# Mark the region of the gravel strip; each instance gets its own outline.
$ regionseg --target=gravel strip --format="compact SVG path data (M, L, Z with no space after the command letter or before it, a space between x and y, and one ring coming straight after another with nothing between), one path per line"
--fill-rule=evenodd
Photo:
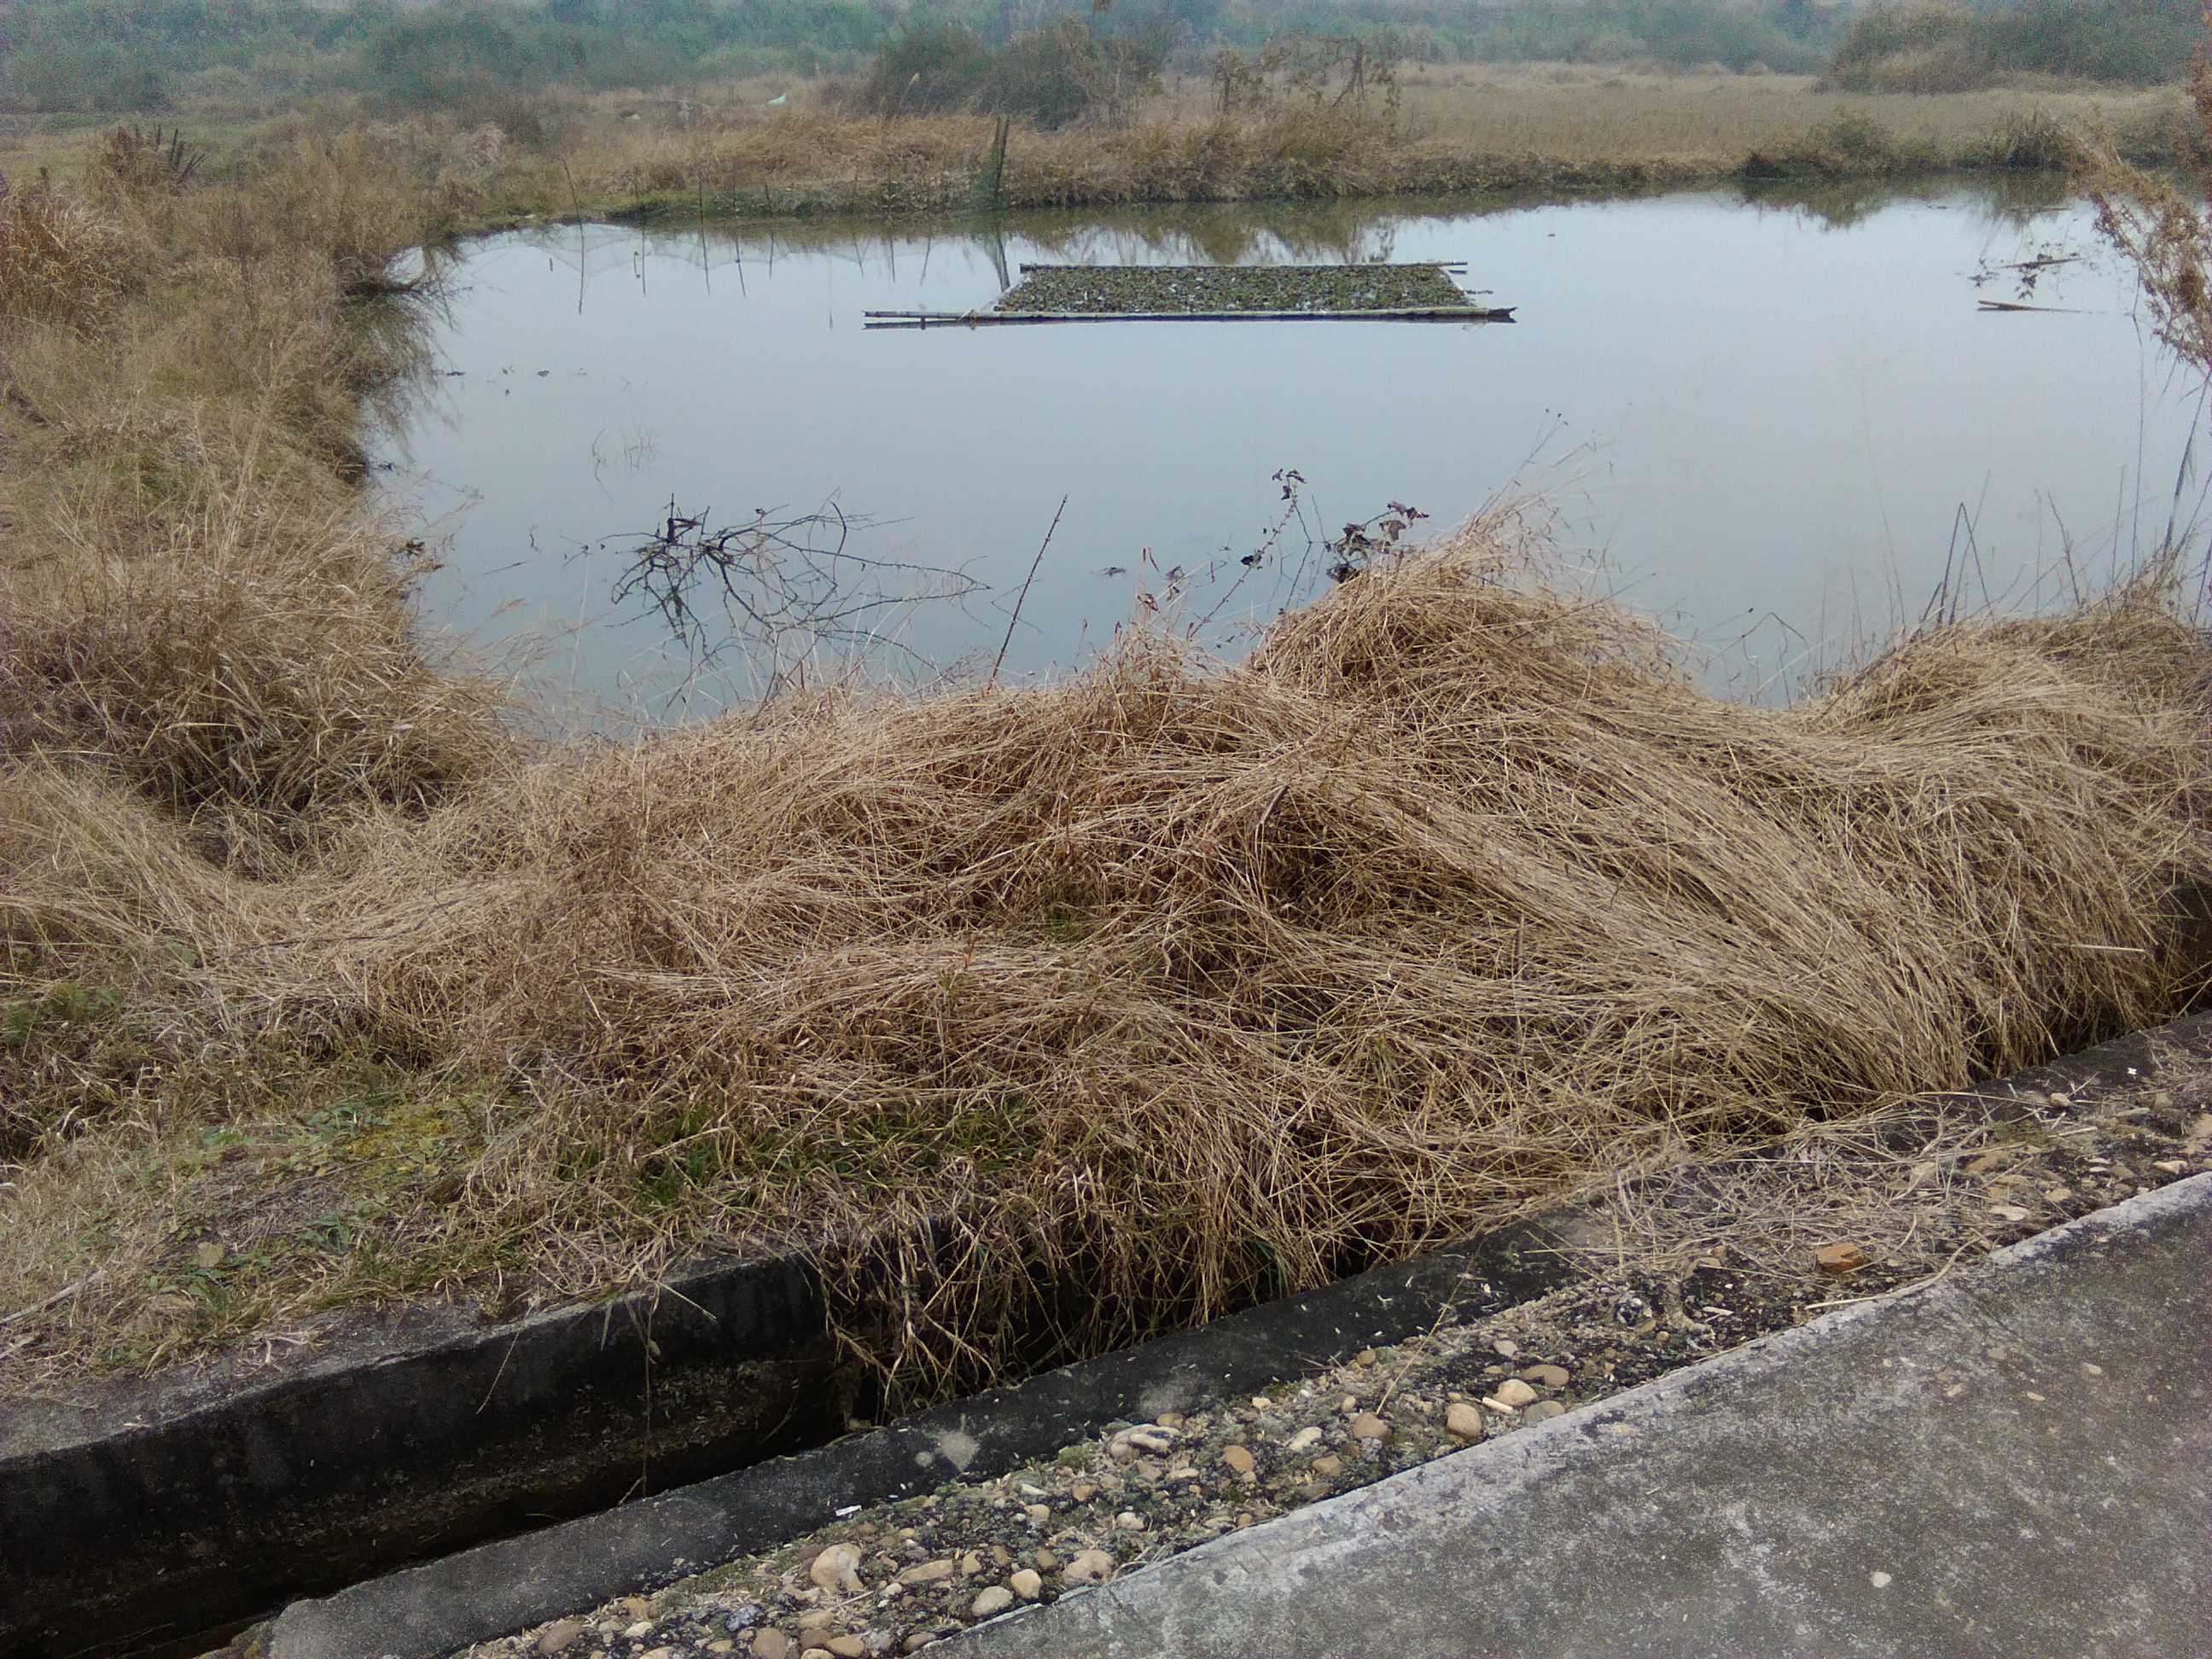
M1813 1132L1763 1156L1691 1165L1626 1188L1593 1212L1582 1281L1535 1302L1356 1357L1334 1370L1149 1423L1124 1423L1012 1474L854 1511L779 1550L737 1559L667 1586L461 1651L469 1659L568 1653L580 1659L667 1659L730 1652L768 1659L849 1659L915 1651L970 1624L1121 1574L1225 1533L1534 1422L1814 1316L1827 1307L1963 1271L2003 1245L2212 1164L2212 1075L2194 1062L2079 1107L2063 1095L1999 1126L1959 1114L1897 1112Z

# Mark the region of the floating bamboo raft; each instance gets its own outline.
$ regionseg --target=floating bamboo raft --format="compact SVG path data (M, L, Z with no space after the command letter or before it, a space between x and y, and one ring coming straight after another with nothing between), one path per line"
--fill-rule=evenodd
M1406 321L1511 322L1514 309L1474 303L1450 273L1462 267L1456 261L1396 264L1372 264L1312 266L1121 266L1023 265L1023 280L988 308L964 312L872 311L863 314L866 328L915 328L1126 321Z

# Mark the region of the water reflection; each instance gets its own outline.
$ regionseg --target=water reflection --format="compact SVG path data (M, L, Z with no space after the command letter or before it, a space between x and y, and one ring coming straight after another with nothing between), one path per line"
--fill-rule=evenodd
M430 616L483 637L537 640L540 678L663 714L699 713L760 690L761 665L711 665L616 591L639 538L673 514L718 527L830 510L873 521L852 551L882 567L948 573L933 604L888 611L863 630L878 666L914 678L958 665L1033 673L1074 664L1131 617L1176 616L1223 650L1327 584L1331 538L1403 501L1449 526L1512 489L1536 487L1609 586L1713 649L1717 676L1753 691L1786 684L1851 640L1914 616L1945 580L2017 606L2053 603L2192 517L2193 497L2175 495L2195 402L2132 314L2130 285L2099 252L2086 212L2038 179L1985 188L1759 190L1589 201L1210 205L1014 217L999 224L817 223L765 229L569 228L486 239L459 257L434 397L388 447L396 487L451 533L450 556L425 596ZM988 304L1024 262L1329 262L1466 258L1470 284L1521 310L1514 327L1139 325L864 336L861 311ZM2039 257L2033 313L1978 313L1992 272ZM831 674L850 659L846 640L778 658L777 672Z

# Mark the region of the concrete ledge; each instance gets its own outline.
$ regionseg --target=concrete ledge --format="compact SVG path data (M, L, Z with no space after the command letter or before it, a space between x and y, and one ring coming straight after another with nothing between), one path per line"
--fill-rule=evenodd
M569 1308L488 1328L453 1308L358 1321L337 1343L303 1362L257 1371L234 1365L98 1391L78 1401L15 1404L0 1416L0 1650L9 1656L139 1652L240 1624L304 1588L337 1585L403 1560L618 1500L641 1485L666 1487L836 1432L828 1387L834 1361L816 1278L805 1261L787 1257L726 1267L596 1308Z
M1262 1305L1200 1327L916 1415L881 1430L515 1539L493 1543L287 1609L267 1635L269 1659L428 1659L617 1595L655 1586L736 1554L771 1546L827 1522L839 1509L928 1490L953 1477L996 1474L1092 1435L1116 1418L1142 1419L1334 1364L1362 1348L1401 1340L1432 1325L1447 1308L1474 1317L1547 1294L1577 1272L1554 1227L1565 1217L1503 1229L1461 1248L1356 1276L1310 1294Z
M2212 1176L2197 1176L2075 1221L1996 1255L1986 1274L1858 1305L1566 1415L1206 1545L1108 1586L969 1632L949 1645L951 1659L1133 1659L1133 1656L1672 1655L2173 1655L2212 1653Z

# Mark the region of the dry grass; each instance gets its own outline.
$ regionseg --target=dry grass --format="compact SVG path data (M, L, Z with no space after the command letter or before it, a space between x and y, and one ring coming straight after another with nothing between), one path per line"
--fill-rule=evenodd
M921 1391L1126 1339L1436 1243L1621 1167L1952 1086L2172 1012L2193 988L2172 951L2168 891L2212 878L2204 802L2207 645L2154 579L2063 618L1938 626L1790 709L1741 708L1698 690L1661 636L1532 568L1504 520L1346 584L1225 671L1143 640L1062 685L790 702L637 744L534 752L499 726L491 690L425 659L408 623L409 552L360 512L351 483L362 401L396 392L413 339L383 253L496 198L504 141L426 133L412 151L285 130L216 188L101 187L68 209L144 252L133 283L92 320L9 315L0 586L0 1311L55 1303L0 1328L8 1389L286 1332L334 1301L467 1293L495 1308L606 1289L704 1249L841 1238L842 1321L857 1350ZM729 138L819 169L832 141L889 145L960 125L849 124L809 112ZM1162 171L1212 163L1156 128Z
M312 863L343 826L364 811L416 811L507 748L488 688L426 661L405 599L413 557L362 511L356 489L363 405L396 391L415 335L402 301L348 297L390 250L422 234L420 204L338 146L306 145L228 188L197 189L188 170L122 143L90 149L77 191L38 191L36 211L66 230L72 249L124 250L96 264L98 304L8 305L0 320L0 1159L70 1164L109 1144L78 1138L96 1125L135 1149L169 1124L312 1102L328 1089L295 1049L232 1038L238 1019L209 998L196 967L245 934L258 892ZM63 1261L41 1254L42 1228L18 1231L6 1224L14 1271L44 1276ZM31 1206L10 1178L0 1202Z
M124 228L58 192L45 179L15 186L0 176L0 319L36 319L76 331L92 330L110 319L136 277L139 251Z
M1671 668L1664 642L1607 606L1520 579L1480 530L1445 551L1357 580L1279 627L1246 667L1215 672L1145 644L1060 687L793 706L532 766L414 823L380 819L318 875L246 905L216 894L233 938L185 896L206 996L276 1029L360 1031L474 1108L410 1107L470 1127L442 1207L411 1206L393 1229L450 1267L496 1240L510 1291L573 1292L654 1272L700 1247L834 1233L848 1241L846 1322L855 1345L923 1388L966 1382L1012 1358L1093 1349L1456 1236L1619 1166L1957 1085L2170 1012L2189 988L2167 951L2166 893L2212 875L2203 817L2205 646L2143 592L2057 620L1938 628L1796 708L1770 712L1713 700ZM153 1307L141 1273L76 1298L126 1323Z
M2180 92L1991 91L1932 98L1828 93L1803 77L1659 75L1471 67L1409 70L1397 108L1318 109L1288 100L1256 112L1219 115L1204 83L1176 84L1122 125L1018 132L1008 155L1004 199L1012 207L1096 206L1138 202L1358 197L1407 192L1612 188L1785 173L1833 178L2063 162L2048 134L2100 137L2141 161L2169 161L2194 139ZM993 132L989 120L950 115L884 120L848 114L818 89L799 88L781 110L763 109L758 87L696 100L576 100L542 116L543 148L509 147L483 177L489 198L512 213L641 210L690 215L940 210L969 203Z

